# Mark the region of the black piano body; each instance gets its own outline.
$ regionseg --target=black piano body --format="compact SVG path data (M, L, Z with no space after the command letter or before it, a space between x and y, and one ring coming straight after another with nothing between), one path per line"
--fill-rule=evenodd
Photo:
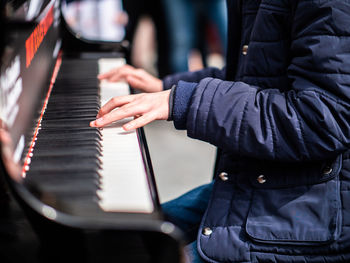
M146 209L138 211L117 208L101 209L98 192L100 187L100 146L101 135L99 130L88 127L88 123L94 116L99 107L100 89L96 76L98 72L98 61L102 58L128 58L128 45L122 42L96 41L85 39L70 28L62 15L62 3L55 0L41 0L39 1L6 1L1 3L1 30L0 133L1 158L0 193L0 262L153 262L181 262L182 234L172 223L166 221L161 210L151 163L143 130L139 129L135 132L140 158L150 200ZM32 16L28 16L28 10L32 10Z

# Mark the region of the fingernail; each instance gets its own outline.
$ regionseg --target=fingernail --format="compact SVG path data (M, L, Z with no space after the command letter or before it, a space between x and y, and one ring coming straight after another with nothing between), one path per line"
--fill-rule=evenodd
M99 118L95 121L96 123L96 125L102 125L103 123L103 118L101 118L103 117Z
M135 126L132 124L126 124L123 126L124 130L129 130L133 128Z
M90 124L91 127L95 127L95 121L91 121Z
M98 113L96 117L97 119L101 117L99 113Z

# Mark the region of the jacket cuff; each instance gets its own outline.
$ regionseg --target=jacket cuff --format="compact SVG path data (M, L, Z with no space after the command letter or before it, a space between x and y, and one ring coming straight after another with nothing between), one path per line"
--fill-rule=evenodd
M183 81L179 81L176 87L173 87L174 90L172 96L173 101L172 102L172 115L171 119L174 121L174 125L176 129L186 129L187 115L192 95L197 85L197 83L187 82Z
M171 75L164 77L162 81L163 83L163 90L167 90L172 88L174 84Z
M167 121L172 121L173 119L173 105L174 97L174 93L176 89L176 85L173 85L170 92L169 99L169 112Z

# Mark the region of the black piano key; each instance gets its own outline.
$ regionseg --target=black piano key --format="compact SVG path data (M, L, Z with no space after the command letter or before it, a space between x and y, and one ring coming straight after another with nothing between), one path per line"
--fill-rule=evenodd
M51 141L37 140L34 146L36 150L46 149L55 150L56 147L62 148L66 148L68 152L71 148L79 148L84 151L84 147L94 147L99 148L100 146L100 142L92 141L86 140L88 141L73 141L66 143L68 142L59 142Z
M59 172L60 173L52 173L55 172L51 170L44 174L42 172L41 174L35 171L26 174L26 181L31 183L34 184L41 184L41 183L57 185L58 184L69 184L69 182L76 182L82 184L89 184L93 186L94 188L99 189L101 184L100 183L101 178L96 174L87 173L83 176L75 176L74 174L68 173L63 174ZM78 186L75 190L75 191L79 191L79 187Z
M88 102L93 102L97 101L100 97L99 95L92 90L85 90L84 92L78 91L80 92L72 92L68 98L64 93L62 94L56 94L56 95L52 97L53 99L49 102L52 104L66 102L67 104L75 102L75 103Z
M72 133L73 134L82 134L82 136L85 134L92 133L96 133L100 135L102 138L101 129L94 128L90 127L78 127L72 128L72 127L68 129L64 127L60 128L61 127L50 127L40 126L38 132L38 134L58 134L56 133L68 134Z
M64 103L56 104L53 106L49 107L46 111L55 111L56 109L60 109L64 108L68 110L66 111L69 111L69 109L93 109L100 106L99 103L95 102L87 102L82 101L78 102L69 104Z
M74 120L43 120L41 124L41 127L48 128L58 128L71 129L83 127L90 127L90 122L95 119L91 118L86 118L88 119Z
M40 133L40 140L91 140L95 141L96 140L100 141L101 139L101 135L98 133L87 133L83 134L79 133L47 133L44 132Z
M60 169L62 170L46 169L41 169L37 167L30 167L29 171L27 171L26 175L26 179L31 179L36 180L36 179L45 181L46 180L56 181L71 180L77 180L83 183L87 180L90 180L95 183L99 184L101 176L100 175L98 171L89 170L85 170L81 169L77 170L71 169L73 170L66 170Z
M46 109L45 113L46 112L57 111L62 110L67 111L71 111L88 110L97 110L97 112L100 108L100 106L98 105L92 105L87 104L83 105L76 105L69 107L65 105L55 105L54 107Z
M83 92L82 92L78 90L68 91L62 90L60 91L55 92L57 93L52 93L51 96L52 97L54 96L65 95L67 92L73 96L99 96L96 93L96 91L90 90L86 90Z
M63 117L81 117L92 116L96 116L98 112L98 110L85 109L71 110L69 111L65 109L61 110L49 111L45 112L44 118L50 119L54 118Z
M56 171L52 169L48 170L42 169L41 170L37 169L33 169L29 168L31 169L26 173L26 178L34 180L38 179L41 181L46 181L55 183L59 183L65 181L79 181L82 183L86 181L90 181L95 184L100 184L101 177L98 171L82 171L68 170L64 171L62 170L58 170ZM46 171L43 174L42 171Z
M39 130L39 134L81 134L83 137L85 133L86 134L90 134L95 133L100 135L98 136L102 136L100 129L92 127L81 127L73 129L59 129L43 127L40 127Z
M40 138L40 143L47 143L66 144L75 143L86 142L94 142L98 144L99 145L101 145L101 140L96 136L78 136L77 134L74 136L70 136L64 135L66 136L59 135L49 136L45 136L45 134L41 134L43 135Z
M26 182L32 184L39 184L44 186L51 187L55 188L57 185L57 188L61 187L61 189L56 189L59 191L67 191L67 190L71 191L78 192L82 190L96 191L100 189L100 181L95 177L90 176L80 177L75 177L71 175L57 176L49 176L45 175L41 176L32 175L28 175Z
M41 179L40 177L40 185L46 189L51 188L51 192L74 192L78 193L85 192L90 192L92 196L99 188L100 190L100 186L98 182L93 180L88 180L89 183L82 183L81 179L79 180L72 178L67 178L69 177L62 179L52 178L45 180L45 176ZM29 179L28 182L36 183L35 182L35 180L30 181Z
M47 125L53 124L57 124L69 122L70 123L74 123L72 122L79 123L84 123L85 125L85 121L90 121L95 117L90 117L91 116L87 117L77 117L73 118L73 117L65 119L60 119L62 118L56 119L49 119L45 118L43 119L41 124L44 125L49 124Z
M51 163L55 163L59 164L59 163L71 165L76 164L82 164L82 166L90 163L94 165L95 164L99 164L102 162L96 158L93 157L95 156L87 156L81 155L83 156L77 155L71 155L67 154L67 156L54 156L56 157L48 156L38 156L34 155L31 159L31 163L33 166L34 162L43 162L42 164L38 164L42 167L43 164L46 163L50 162Z
M73 108L77 107L81 105L82 106L88 105L92 106L99 105L99 99L97 98L98 99L94 98L96 99L92 99L82 100L83 99L77 100L68 100L62 99L56 101L54 105L51 106L47 109L50 111L54 111L60 107L65 106L68 108ZM93 107L90 108L93 109Z
M51 113L53 114L49 114L42 120L59 120L57 121L64 120L80 120L81 118L86 119L96 119L96 117L97 113L92 114L90 113L82 113L77 116L74 116L74 114L61 114Z
M93 158L100 163L102 163L100 159L102 155L101 150L97 148L98 149L87 149L86 147L82 147L86 149L81 149L80 152L76 149L74 148L66 149L63 147L59 147L59 149L49 148L51 149L44 150L40 149L35 152L35 150L33 156L30 161L33 163L34 162L45 161L48 163L57 163L58 159L60 162L64 157L69 158L75 158L73 157L82 158Z
M53 162L48 160L44 158L32 159L32 160L30 165L32 169L38 168L39 169L47 170L51 169L56 170L60 170L64 169L68 171L69 170L74 170L79 171L84 169L88 169L95 170L101 169L101 165L99 160L96 159L98 158L89 158L85 157L79 158L70 158L64 157L66 158L60 158L62 162Z

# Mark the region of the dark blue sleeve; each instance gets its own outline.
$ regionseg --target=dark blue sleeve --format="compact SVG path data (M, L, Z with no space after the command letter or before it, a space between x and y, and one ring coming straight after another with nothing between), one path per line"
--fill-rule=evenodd
M291 161L319 160L333 157L350 148L350 5L345 1L334 0L316 2L327 6L321 12L316 8L311 9L306 6L315 1L300 0L296 15L295 30L291 47L292 58L288 70L288 76L290 80L290 86L285 88L286 92L282 92L278 89L263 88L240 82L231 82L213 78L206 78L195 84L179 83L174 98L174 112L182 112L179 108L184 106L178 101L187 96L187 113L174 117L175 126L182 128L184 123L190 137L209 142L238 156L249 157L271 160ZM184 86L194 89L188 99L189 92L184 93ZM309 21L303 20L304 12L308 12Z
M163 78L163 89L166 90L172 88L173 85L175 85L181 80L189 82L198 82L202 79L206 77L212 77L222 79L226 78L225 77L225 67L224 69L220 69L212 67L208 67L198 71L190 72L184 72L170 75Z

